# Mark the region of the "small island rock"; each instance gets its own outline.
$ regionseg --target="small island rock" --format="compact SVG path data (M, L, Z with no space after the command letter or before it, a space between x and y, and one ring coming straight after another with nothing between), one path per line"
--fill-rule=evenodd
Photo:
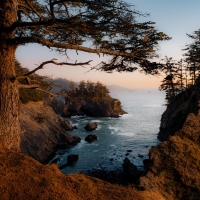
M95 123L88 123L88 125L87 123L85 127L84 127L87 131L91 131L96 130L97 126L97 124Z
M89 142L89 143L93 142L97 140L97 136L93 134L89 134L91 135L86 136L85 141Z

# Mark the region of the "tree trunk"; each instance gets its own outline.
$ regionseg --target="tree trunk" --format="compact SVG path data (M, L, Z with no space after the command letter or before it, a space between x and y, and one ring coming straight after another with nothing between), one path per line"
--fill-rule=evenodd
M18 90L17 81L14 80L16 75L15 72L15 56L16 46L9 43L9 39L13 39L15 35L15 31L1 31L0 34L0 148L5 148L10 149L19 150L20 140L20 133L21 135L19 120L19 95ZM2 27L4 28L9 27L16 21L17 13L17 2L19 1L13 0L1 0L0 5L1 8L0 13L0 28Z
M4 49L0 48L0 148L18 149L19 147L20 134L19 115L19 94L17 85L16 81L12 81L15 76L15 51L16 50L11 47L4 48L6 47L2 48Z

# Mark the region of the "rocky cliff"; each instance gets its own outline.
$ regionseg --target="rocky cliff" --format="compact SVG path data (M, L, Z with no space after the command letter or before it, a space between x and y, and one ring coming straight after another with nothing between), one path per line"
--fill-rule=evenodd
M63 120L60 116L55 113L51 107L47 106L44 102L40 101L41 102L30 102L26 104L20 104L20 122L22 131L20 147L23 153L34 158L44 164L52 154L57 148L66 148L70 147L74 145L81 140L79 137L73 136L67 133L67 130L72 130L73 128L71 124L67 120Z
M88 99L82 98L74 98L66 99L66 102L64 106L64 116L68 117L76 115L84 115L102 117L118 117L121 115L126 114L126 112L122 109L121 104L121 103L118 99L114 99L109 97L99 98L101 97L96 97L94 98L86 98Z
M158 137L164 141L159 145L151 148L149 155L150 163L146 175L140 178L140 184L147 189L151 189L153 191L159 191L166 199L171 200L177 199L186 200L198 200L200 197L200 108L200 81L198 80L196 85L178 96L171 102L162 116L160 131Z
M174 135L175 132L181 129L189 113L192 113L197 114L200 106L199 102L200 98L200 79L199 79L196 85L181 93L168 105L166 110L163 114L161 118L160 130L158 134L158 138L162 141L167 139L170 135Z

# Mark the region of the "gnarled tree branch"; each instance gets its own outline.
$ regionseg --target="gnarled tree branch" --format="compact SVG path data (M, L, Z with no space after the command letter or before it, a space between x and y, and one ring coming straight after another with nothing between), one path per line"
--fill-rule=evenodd
M120 51L114 51L107 49L102 49L104 48L99 49L95 49L82 46L70 44L61 43L57 42L53 42L40 38L26 37L22 38L18 38L12 39L9 41L17 45L23 45L29 43L37 43L48 47L49 48L53 47L61 49L65 49L78 50L90 53L100 54L104 54L117 56L130 57L137 57L135 52L128 53ZM138 57L138 59L143 59L140 57Z

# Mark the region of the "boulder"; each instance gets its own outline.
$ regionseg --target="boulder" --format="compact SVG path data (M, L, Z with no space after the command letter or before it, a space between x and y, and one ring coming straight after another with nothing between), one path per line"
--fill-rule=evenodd
M123 165L122 163L123 169L127 177L128 181L132 183L136 183L141 175L141 172L137 170L137 168L133 163L132 164L128 158L125 158L124 161Z
M85 141L89 142L89 143L93 142L97 140L97 136L93 134L89 134L91 135L86 136Z
M144 166L144 170L145 172L148 171L152 163L153 162L149 159L144 159L143 162Z
M70 165L77 161L79 158L80 157L76 154L70 154L72 155L68 155L67 160L67 165Z
M97 126L97 124L95 123L88 123L88 125L87 123L85 127L84 127L87 131L91 131L96 130Z

